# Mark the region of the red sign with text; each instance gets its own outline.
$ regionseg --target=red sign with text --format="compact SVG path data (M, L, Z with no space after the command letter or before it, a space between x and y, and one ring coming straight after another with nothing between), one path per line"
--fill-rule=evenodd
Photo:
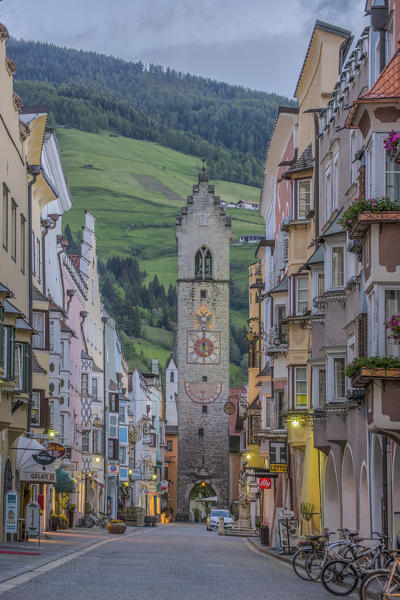
M262 489L271 489L271 478L259 478L259 488Z

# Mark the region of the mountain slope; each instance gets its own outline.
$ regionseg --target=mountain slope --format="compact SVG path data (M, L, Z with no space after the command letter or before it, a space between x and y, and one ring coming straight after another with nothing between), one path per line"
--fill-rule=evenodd
M65 128L57 128L57 134L61 149L63 165L74 200L74 207L62 217L64 225L68 224L75 238L81 229L83 208L89 209L96 217L96 233L99 256L103 262L114 256L134 256L139 263L141 270L146 272L144 282L149 283L155 274L166 289L170 284L176 285L177 269L177 252L175 236L175 219L197 179L197 174L201 167L201 159L188 156L156 144L122 137L111 137L109 133L93 134ZM237 328L244 327L248 318L247 297L247 265L254 260L254 246L231 246L231 274L233 285L231 296L231 322ZM160 359L167 357L171 344L171 333L161 336L146 322L141 339L132 341L137 355L142 351L145 358L154 357L156 351ZM231 216L234 239L243 234L263 234L264 228L261 218L254 212L228 208L227 213ZM236 202L240 199L257 202L260 194L258 188L222 181L213 181L217 193L226 202ZM232 383L241 383L240 369L237 365L232 367ZM127 348L129 341L125 338Z
M68 84L79 84L135 108L142 116L151 118L162 127L197 137L211 144L244 155L245 160L255 159L261 168L264 157L266 141L271 134L278 106L289 102L287 98L273 94L252 90L178 72L155 65L148 66L94 53L62 48L44 43L9 40L8 53L18 66L16 79L51 83L57 86ZM231 173L231 179L236 177L235 173Z

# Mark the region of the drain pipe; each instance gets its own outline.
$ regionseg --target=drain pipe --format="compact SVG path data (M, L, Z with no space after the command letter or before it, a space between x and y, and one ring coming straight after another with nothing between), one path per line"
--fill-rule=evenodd
M107 411L106 376L106 325L108 321L107 317L102 317L103 331L103 403L103 459L104 481L104 513L107 514L108 494L108 475L107 470L108 462L107 427L107 420L108 416Z
M27 274L29 279L28 283L29 305L29 324L33 329L33 299L32 262L33 259L32 246L32 188L35 183L41 171L41 164L27 165L27 173L33 177L28 183L28 263ZM31 429L32 401L32 386L33 382L32 363L33 353L31 340L29 359L29 395L27 417L27 432L30 433Z

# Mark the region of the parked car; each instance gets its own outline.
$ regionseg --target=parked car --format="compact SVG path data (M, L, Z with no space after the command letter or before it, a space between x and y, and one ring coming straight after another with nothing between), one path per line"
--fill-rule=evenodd
M229 510L221 509L212 509L210 514L207 518L207 531L218 530L218 525L219 517L224 517L224 528L232 528L233 520L232 516Z

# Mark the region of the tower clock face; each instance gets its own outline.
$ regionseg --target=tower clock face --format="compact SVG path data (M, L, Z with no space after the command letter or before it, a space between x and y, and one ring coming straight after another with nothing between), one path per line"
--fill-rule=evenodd
M202 331L189 331L187 339L187 362L191 364L220 364L220 351L221 347L220 336L220 332Z

